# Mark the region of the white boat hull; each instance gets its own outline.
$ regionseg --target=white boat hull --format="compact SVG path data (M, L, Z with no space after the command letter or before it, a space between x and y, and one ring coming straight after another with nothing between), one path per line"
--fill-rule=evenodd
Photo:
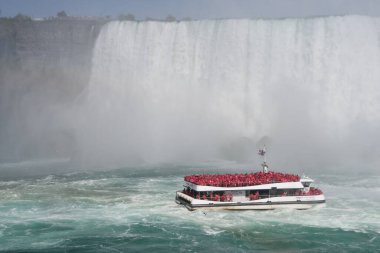
M190 210L204 209L209 210L270 210L284 208L289 208L303 210L311 208L314 206L325 203L325 197L323 194L319 195L307 196L287 196L281 197L265 198L257 200L237 202L224 202L214 201L195 199L187 195L177 191L176 198L176 203L183 205Z

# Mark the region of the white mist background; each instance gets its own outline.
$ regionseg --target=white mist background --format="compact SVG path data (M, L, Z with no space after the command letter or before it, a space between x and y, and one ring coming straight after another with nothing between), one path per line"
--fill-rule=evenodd
M83 166L102 166L109 167L140 163L173 162L197 162L213 160L257 161L256 150L263 137L270 141L271 160L275 167L291 167L298 166L314 169L328 169L378 171L380 149L378 145L380 124L380 18L359 16L302 19L262 20L213 20L182 22L112 22L103 27L94 49L90 82L78 99L74 112L68 112L68 120L75 131L80 161Z

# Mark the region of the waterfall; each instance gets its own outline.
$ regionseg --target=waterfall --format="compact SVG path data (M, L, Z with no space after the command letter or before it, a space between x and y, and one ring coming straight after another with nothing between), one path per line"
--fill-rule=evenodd
M259 20L210 20L178 22L111 22L103 27L94 48L90 82L82 97L83 107L79 113L77 136L84 161L125 163L129 161L205 161L215 159L241 160L255 158L256 145L264 135L270 138L274 164L286 166L358 165L364 160L369 164L378 163L380 150L376 142L380 135L380 18L357 16L301 19Z

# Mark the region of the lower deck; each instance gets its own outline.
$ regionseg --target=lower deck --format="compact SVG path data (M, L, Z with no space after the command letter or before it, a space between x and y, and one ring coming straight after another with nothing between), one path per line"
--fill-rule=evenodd
M226 202L205 200L197 199L190 196L181 192L176 192L176 203L183 205L190 210L202 209L225 210L269 210L281 208L308 209L316 205L325 203L325 198L323 194L316 195L286 196L262 197L262 198L253 200L247 199L239 201L230 201Z

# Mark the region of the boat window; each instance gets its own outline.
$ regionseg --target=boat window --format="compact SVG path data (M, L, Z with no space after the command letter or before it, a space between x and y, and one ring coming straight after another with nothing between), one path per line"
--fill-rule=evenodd
M277 194L277 188L272 188L270 191L270 195L273 196Z
M268 196L269 194L269 190L259 190L259 195L265 197L263 196Z

